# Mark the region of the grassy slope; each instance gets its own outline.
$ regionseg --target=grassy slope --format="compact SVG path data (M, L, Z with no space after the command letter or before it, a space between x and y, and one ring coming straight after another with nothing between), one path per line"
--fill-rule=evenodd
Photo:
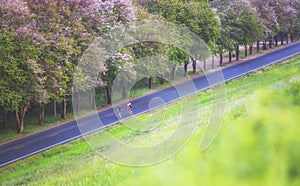
M231 81L227 86L227 106L223 127L217 138L207 151L199 153L199 144L204 132L203 127L196 133L185 148L173 158L155 166L136 168L118 165L101 158L83 139L77 140L65 145L57 147L0 169L0 185L17 185L21 184L38 185L68 184L85 185L114 185L118 184L125 185L299 185L300 181L300 147L299 128L298 130L300 95L298 90L300 75L300 56L290 62L274 68L268 67L269 71L263 73L257 72L237 80ZM138 132L133 132L123 125L115 126L108 131L117 138L128 141L133 144L145 144L150 141L155 142L163 136L173 130L174 126L169 124L174 116L181 112L182 102L186 105L192 104L190 97L180 102L173 103L167 106L168 110L164 112L165 119L156 130L150 133ZM197 94L201 104L197 112L203 113L197 118L203 122L207 121L207 116L210 111L210 91ZM161 118L162 108L158 111L142 115L130 122L131 127L140 127L144 120ZM106 141L105 137L101 136L96 139Z

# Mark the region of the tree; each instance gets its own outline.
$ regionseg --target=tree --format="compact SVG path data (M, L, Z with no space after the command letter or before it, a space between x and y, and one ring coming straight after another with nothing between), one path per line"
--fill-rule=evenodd
M36 80L30 67L28 62L32 60L37 60L38 50L35 46L36 41L32 36L38 36L38 33L33 32L31 22L31 15L26 2L17 0L13 2L0 0L1 23L0 32L0 47L2 55L0 57L1 64L0 73L3 77L1 80L1 99L0 104L4 107L6 111L14 111L17 122L17 130L20 134L24 128L24 118L29 106L29 102L35 98Z
M18 134L24 131L24 118L27 111L30 105L30 101L34 98L35 94L36 79L34 77L32 70L28 64L28 60L35 60L37 55L37 51L27 39L13 34L6 31L0 34L0 49L3 53L0 57L0 73L3 77L1 78L0 85L1 89L0 96L0 104L8 111L14 111L17 121Z
M295 21L295 24L293 26L292 31L291 29L292 33L291 39L293 40L294 38L298 38L299 40L300 20L300 1L298 0L294 0L292 3L292 7L294 7L297 13L297 17Z
M271 45L273 36L274 38L277 46L278 38L275 36L278 34L279 30L278 17L275 11L275 7L271 6L273 0L266 0L262 1L258 0L250 0L250 1L258 11L257 12L259 16L260 20L260 22L264 25L265 29L264 31L268 33L267 35L265 34L264 42L264 46L266 49L265 44L266 46L266 40L269 39L270 41L270 47ZM256 38L259 39L261 38Z
M44 67L44 70L48 76L45 87L47 87L49 95L50 96L60 103L61 118L66 119L66 106L68 97L71 93L72 79L77 60L80 55L86 48L88 44L90 34L81 20L83 18L87 15L86 9L89 5L87 1L81 1L80 3L76 1L58 1L54 0L46 1L40 1L36 2L31 0L28 0L28 6L33 14L33 18L35 21L36 29L40 31L41 35L45 38L46 42L42 43L41 47L43 51L39 57L38 64ZM45 103L41 102L41 106Z
M107 104L112 104L112 90L113 84L118 74L125 66L130 65L129 63L131 63L133 58L132 57L130 54L126 53L118 53L116 54L106 61L105 66L105 68L100 75L100 77L104 84L104 87L106 91L107 100ZM127 92L123 92L123 97L127 97ZM122 82L122 85L124 85L125 82ZM124 89L122 90L125 90L125 87L123 87ZM131 77L130 75L127 77ZM127 70L127 68L124 69Z
M282 45L284 40L284 35L290 34L293 29L293 26L296 24L297 20L297 10L291 5L293 5L293 1L287 0L269 0L271 1L270 4L274 9L277 16L277 21L279 25L280 32L279 34L281 42Z
M182 50L181 49L170 46L171 47L167 47L165 51L165 55L168 56L169 61L173 62L173 64L171 68L171 79L174 80L176 79L176 71L177 67L181 65L185 65L185 63L189 61L189 57L191 57ZM193 58L195 61L195 57L197 56L193 56Z
M247 54L247 46L252 44L260 35L263 29L263 26L258 18L256 9L252 5L248 0L231 0L221 3L218 1L211 3L216 6L217 11L220 16L222 29L221 34L221 40L219 43L224 44L224 48L228 48L231 57L232 44L234 46L236 53L236 60L240 59L239 58L239 49L240 45L244 45L246 49L245 53Z
M34 13L34 17L38 29L46 39L47 41L43 47L44 52L41 57L42 60L38 61L41 64L46 63L47 69L47 74L51 76L47 84L49 83L49 94L54 99L60 103L61 119L66 118L66 108L67 101L72 91L72 86L73 76L79 59L96 36L102 32L105 32L105 27L110 27L127 21L134 18L133 10L129 2L117 0L95 1L84 0L78 1L61 1L53 0L47 1L43 0L37 2L32 0L28 0L30 9ZM85 87L76 87L73 90L77 92L77 98L80 99L80 91L84 91ZM77 107L78 111L81 108Z
M155 0L149 0L145 1L138 1L139 5L145 8L152 14L161 16L165 19L170 22L181 26L186 27L198 35L202 39L211 47L212 47L220 35L219 27L220 23L215 12L210 8L207 1L189 1L171 0L173 1L163 0L159 1ZM180 61L175 60L175 64L173 69L176 69L176 63L183 65L187 61L180 51L175 49L175 51L170 53L172 59L184 59ZM176 54L180 55L177 57L173 56ZM195 58L199 56L191 56Z
M15 89L16 93L12 94L8 83L1 81L1 85L7 89L1 96L1 104L8 110L16 110L17 120L21 123L28 108L28 100L34 100L40 103L40 116L39 123L43 123L44 110L44 106L49 97L60 102L61 114L61 118L66 118L66 103L72 91L72 85L74 69L78 65L78 61L87 48L89 44L99 34L106 31L106 29L125 22L134 19L134 10L129 1L115 0L94 1L86 0L82 0L78 1L70 0L63 1L59 0L42 0L38 1L32 0L20 0L12 1L0 0L0 32L3 41L4 53L1 57L2 65L8 67L4 62L11 61L11 71L17 74L22 74L24 85L28 82L27 88L31 90L26 95L24 89ZM5 67L3 74L10 74ZM23 130L22 125L20 123L19 132ZM6 99L2 99L2 95L6 95ZM77 91L85 87L78 87ZM22 48L22 44L27 49ZM10 82L9 77L6 81Z
M37 61L29 60L28 63L31 68L33 72L33 75L36 80L35 91L35 98L34 96L35 101L39 104L39 117L38 121L39 125L42 125L44 122L45 111L44 107L45 105L48 101L48 96L49 98L48 92L46 87L46 83L47 77L44 70L35 62Z

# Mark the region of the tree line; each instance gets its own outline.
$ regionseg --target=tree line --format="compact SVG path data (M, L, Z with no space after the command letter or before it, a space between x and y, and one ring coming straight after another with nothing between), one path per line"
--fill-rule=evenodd
M235 50L236 61L239 57L240 46L245 46L245 55L251 55L253 51L254 43L259 46L262 41L264 49L271 48L276 45L298 38L300 27L300 0L215 0L211 1L205 0L137 0L133 2L126 0L18 0L12 1L0 0L0 72L1 76L0 83L0 106L4 111L4 119L10 113L14 113L17 121L17 130L20 134L24 129L24 117L30 106L30 102L38 103L39 111L38 124L44 124L44 106L53 101L58 103L61 118L66 119L67 108L72 92L76 93L76 99L80 100L80 94L89 88L84 83L79 87L72 87L75 70L82 56L94 39L118 25L137 20L150 19L160 19L183 26L194 32L207 43L214 55L220 55L220 64L223 64L223 54L229 51L229 60L232 61L232 54ZM199 56L189 56L179 49L171 46L166 46L153 42L145 42L128 46L107 60L105 68L91 84L104 91L107 103L111 105L112 83L121 68L132 63L137 63L140 58L158 53L165 56L174 63L171 68L173 79L176 79L176 67L181 66L186 66L190 58L195 63ZM161 77L148 77L148 88L152 87L153 79L158 79L162 84L165 80ZM128 77L124 77L125 80L135 74L134 70L128 69ZM90 101L91 106L95 108L95 101L92 97ZM123 91L122 98L128 97L128 92ZM76 105L76 111L80 110L80 105ZM3 122L7 128L7 118ZM193 72L197 68L193 65Z

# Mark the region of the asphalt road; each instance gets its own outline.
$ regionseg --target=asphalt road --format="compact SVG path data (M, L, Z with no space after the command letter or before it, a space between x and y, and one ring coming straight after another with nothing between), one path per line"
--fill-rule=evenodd
M87 119L85 120L86 124L80 131L75 120L66 123L19 139L0 145L0 168L11 163L58 145L66 143L82 136L82 133L90 133L96 130L99 130L104 127L119 122L112 108L105 110L98 113L103 124L97 124L95 121ZM254 59L253 59L222 69L225 81L233 79L258 69L278 62L290 57L300 54L300 43L298 43L272 52ZM182 91L180 96L174 87L167 88L162 90L139 98L131 101L134 107L133 112L134 115L142 113L150 109L148 107L150 101L155 97L159 97L164 100L165 104L178 99L183 96L193 93L190 89L184 89L185 85L184 83L179 86ZM210 88L210 86L205 76L201 76L192 80L197 90L191 90L194 91L201 91ZM222 80L216 79L214 84L221 83Z

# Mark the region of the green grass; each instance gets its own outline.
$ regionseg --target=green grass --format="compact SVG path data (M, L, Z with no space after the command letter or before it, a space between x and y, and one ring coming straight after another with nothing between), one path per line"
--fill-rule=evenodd
M175 122L183 109L191 115L196 112L200 114L186 122L195 121L199 129L194 135L185 148L170 159L160 164L139 168L119 165L104 159L88 144L82 139L57 147L7 166L0 169L0 185L118 185L235 185L300 185L300 130L298 125L300 108L300 57L296 57L283 64L266 68L232 81L226 85L227 101L223 125L222 129L213 144L204 152L199 152L199 143L205 131L205 124L212 113L211 100L211 91L209 90L170 104L151 112L139 116L128 121L124 121L122 125L115 125L106 130L115 138L133 145L156 144L175 130L183 128L187 123L180 125ZM102 132L92 134L89 138L91 142L99 144L98 148L109 154L117 151L117 147L107 146L109 139ZM155 130L147 132L140 129L150 129L156 126ZM197 110L193 110L195 105L198 105ZM134 132L130 128L139 129ZM145 127L145 123L152 125Z

